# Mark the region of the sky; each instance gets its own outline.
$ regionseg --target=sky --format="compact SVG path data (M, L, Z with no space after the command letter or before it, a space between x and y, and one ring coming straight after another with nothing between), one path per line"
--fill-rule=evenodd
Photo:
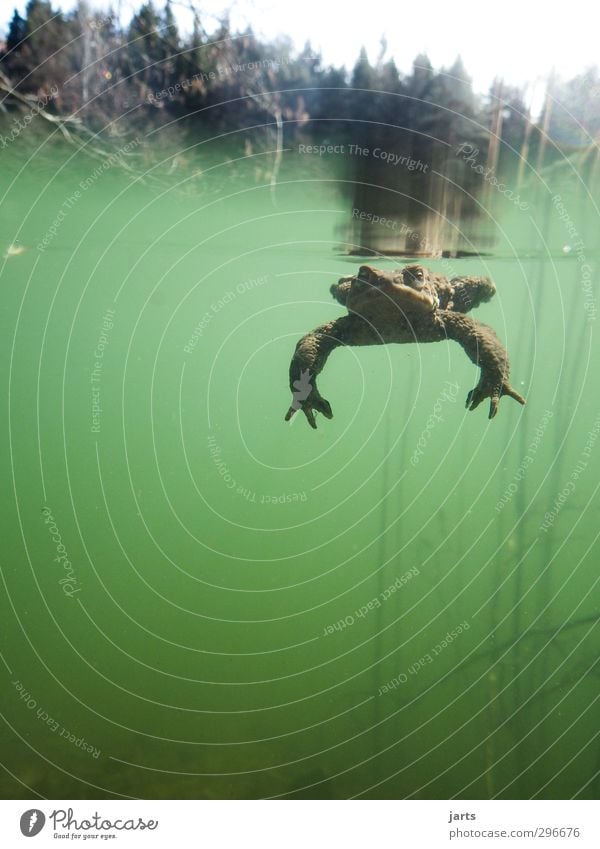
M572 0L552 5L545 0L507 0L495 5L432 0L426 3L401 4L394 0L371 0L354 7L346 0L240 0L228 3L221 0L196 0L208 31L218 15L229 8L231 23L242 27L250 23L255 31L269 37L287 33L300 50L307 39L322 52L325 64L353 66L361 47L365 45L371 62L377 59L383 34L388 44L387 58L393 57L401 71L408 72L415 55L426 52L435 68L449 67L460 54L477 92L486 92L495 76L502 76L508 84L530 84L528 98L539 99L549 72L553 67L561 78L570 78L598 62L598 25L600 14L589 0ZM88 0L96 8L121 7L123 20L127 20L142 0ZM27 0L0 0L0 24L4 29L15 5L22 14ZM173 1L173 7L182 30L191 29L191 15L184 7L190 0ZM54 0L53 5L69 10L76 5L75 0ZM155 5L161 7L165 0L155 0Z

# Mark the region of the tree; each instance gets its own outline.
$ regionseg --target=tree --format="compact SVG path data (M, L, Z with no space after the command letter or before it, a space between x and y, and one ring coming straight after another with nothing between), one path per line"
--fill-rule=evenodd
M562 144L577 147L589 145L592 139L597 139L600 133L600 76L597 66L588 69L583 73L566 82L558 80L553 81L551 91L552 105L548 131L550 138Z
M6 50L0 57L0 64L5 74L14 80L22 79L25 75L27 71L27 66L23 59L22 51L25 40L27 36L27 24L25 19L23 19L15 8L8 30L6 42Z
M127 35L127 56L128 72L136 77L136 81L142 90L143 95L161 91L165 86L162 64L169 54L168 45L165 45L161 32L162 21L151 0L148 1L132 16Z
M46 0L29 0L26 9L24 40L23 35L22 19L13 18L14 30L12 26L9 36L18 46L14 52L6 57L6 67L16 88L25 93L33 93L40 96L48 94L54 85L60 90L58 97L69 109L71 102L70 92L63 90L64 83L74 71L74 53L70 45L74 35L74 29L70 22Z
M18 49L21 45L27 35L27 24L25 19L21 17L16 8L10 23L6 41L6 49L8 53Z

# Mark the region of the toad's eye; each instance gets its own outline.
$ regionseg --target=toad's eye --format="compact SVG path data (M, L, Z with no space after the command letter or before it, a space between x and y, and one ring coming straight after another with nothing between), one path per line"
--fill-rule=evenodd
M419 279L423 279L423 272L420 270L418 270L416 274Z

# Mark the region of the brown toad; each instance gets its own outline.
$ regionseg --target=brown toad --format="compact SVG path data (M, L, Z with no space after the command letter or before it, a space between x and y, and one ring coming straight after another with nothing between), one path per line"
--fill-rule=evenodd
M302 409L310 425L316 429L314 412L320 412L327 418L332 419L331 406L318 392L316 380L332 350L341 345L356 346L392 343L431 342L453 339L461 345L473 363L481 368L480 380L476 387L468 393L466 407L472 411L486 398L490 398L489 419L495 417L501 396L507 395L524 405L526 400L509 384L509 364L507 352L491 328L467 316L467 312L488 300L496 293L495 285L486 277L457 277L450 280L419 265L408 266L399 270L385 271L363 264L356 275L343 278L331 287L332 296L348 309L349 314L320 326L299 340L290 367L290 387L294 397L284 420L289 421L294 413Z

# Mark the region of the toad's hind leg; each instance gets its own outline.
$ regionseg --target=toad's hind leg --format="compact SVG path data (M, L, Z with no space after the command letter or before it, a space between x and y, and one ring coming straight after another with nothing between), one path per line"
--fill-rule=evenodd
M438 317L442 322L447 337L456 341L461 345L473 363L481 367L480 378L476 387L468 393L466 405L469 410L474 410L485 398L490 398L489 419L495 418L501 397L508 396L523 405L527 402L509 383L510 366L507 352L493 330L488 326L472 319L464 314L448 311L438 311Z

